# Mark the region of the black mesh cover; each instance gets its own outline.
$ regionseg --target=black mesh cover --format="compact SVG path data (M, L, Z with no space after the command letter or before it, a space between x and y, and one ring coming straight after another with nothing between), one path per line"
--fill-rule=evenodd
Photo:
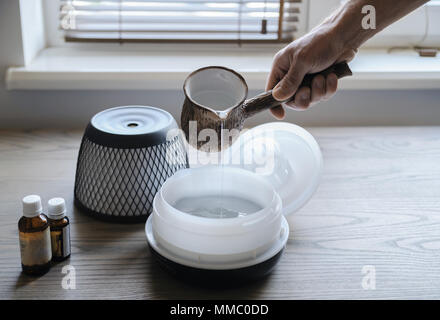
M188 160L184 143L180 135L161 143L146 147L136 147L124 148L121 144L116 146L111 144L105 145L96 142L93 136L89 137L88 132L97 130L89 125L82 140L77 163L74 192L75 204L79 209L96 217L125 222L145 221L152 211L152 203L155 195L167 178L179 170L188 167Z

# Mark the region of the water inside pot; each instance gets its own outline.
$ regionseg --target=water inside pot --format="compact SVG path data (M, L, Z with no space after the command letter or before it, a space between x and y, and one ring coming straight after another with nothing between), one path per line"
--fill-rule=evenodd
M229 218L233 218L245 216L255 213L263 209L263 207L255 202L242 197L220 194L222 195L213 195L194 197L188 197L180 199L174 204L174 207L179 210L195 216L218 219Z

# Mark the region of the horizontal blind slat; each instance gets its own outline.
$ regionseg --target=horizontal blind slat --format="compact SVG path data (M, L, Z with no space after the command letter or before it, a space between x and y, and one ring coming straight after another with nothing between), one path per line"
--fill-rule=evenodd
M103 33L97 34L91 33L69 32L68 31L67 36L76 37L93 38L97 39L102 38L107 39L111 38L122 39L186 39L193 39L198 40L203 39L210 40L208 39L216 40L224 39L231 40L237 40L239 39L237 34L214 33L204 34L194 33L188 34L166 33L143 33L145 34L139 33L134 34L132 33L121 33L117 32L109 33ZM257 33L247 34L245 33L240 36L240 39L245 40L272 39L277 39L277 33L269 33L264 35Z
M127 5L149 5L145 3L193 3L197 4L204 3L244 3L242 4L251 3L259 3L263 5L265 2L269 4L272 3L279 3L279 0L266 0L268 1L260 0L216 0L212 1L202 0L112 0L98 1L86 0L82 1L78 0L74 0L70 1L66 0L59 0L61 5L83 6L90 5L100 5L104 6L108 4L111 5L115 3L119 4L120 3ZM285 3L300 3L302 0L284 0Z
M240 4L236 3L226 6L207 4L191 4L183 3L177 6L170 3L169 5L163 4L152 6L123 6L119 7L116 2L114 5L104 6L98 5L83 7L74 7L74 12L77 14L93 14L99 12L113 11L116 12L134 12L165 11L176 11L181 12L190 11L205 11L228 12L237 12L239 8ZM244 12L273 12L278 13L279 9L279 4L274 4L265 8L264 6L255 7L243 5L241 11ZM61 6L60 8L60 12L69 11Z
M78 17L79 16L108 15L120 15L125 16L140 15L144 15L152 13L180 13L184 14L189 12L195 12L234 13L238 14L239 12L238 8L224 8L202 7L195 8L190 6L178 8L170 8L165 6L163 7L158 7L146 9L130 10L119 10L115 9L101 10L78 10L78 9L67 11L69 10L60 10L60 16L70 15ZM278 16L279 7L265 10L264 8L249 8L243 7L240 13L258 13L262 15L264 13L268 16ZM290 14L299 13L299 9L294 7L284 9L284 14Z
M205 30L210 31L215 31L222 32L220 31L237 32L236 26L229 24L211 23L210 25L191 22L192 23L176 23L174 20L173 23L169 23L165 25L161 23L133 23L120 25L116 23L100 23L96 24L92 23L85 23L79 24L75 30L86 31L84 30L109 31L116 31L121 30L125 31L138 30L144 30L162 32L160 31L181 32L185 30L192 30L201 32ZM243 23L241 27L241 31L248 30L252 30L256 32L261 32L261 27L252 23ZM270 28L277 29L278 27L277 21L268 21L267 27Z
M96 26L92 25L85 25L75 29L75 31L84 32L92 32L96 33L105 32L159 32L166 33L164 32L187 33L191 32L200 33L213 33L211 32L237 33L236 28L225 26L216 25L208 27L203 25L189 24L180 24L181 28L176 25L171 25L167 28L160 25L141 25L123 26L119 29L117 25L109 24L104 26L100 25ZM260 33L261 29L253 25L242 25L241 30L242 33ZM267 26L267 32L271 32L276 33L278 30L278 25L274 23ZM286 26L282 31L296 31L295 26L293 23L290 27Z
M180 16L171 17L167 16L164 17L160 16L150 16L147 20L141 17L135 17L125 18L121 21L116 17L108 16L94 17L90 19L77 19L78 24L83 23L93 23L91 22L100 23L113 22L115 23L120 22L121 24L128 23L140 23L148 21L149 22L162 22L163 24L175 22L214 23L237 23L237 16L225 16L213 18L209 16L188 16L182 15ZM243 16L241 19L241 23L251 23L249 22L257 23L261 22L261 17ZM277 17L276 19L266 19L269 21L278 21ZM296 20L294 18L290 19Z

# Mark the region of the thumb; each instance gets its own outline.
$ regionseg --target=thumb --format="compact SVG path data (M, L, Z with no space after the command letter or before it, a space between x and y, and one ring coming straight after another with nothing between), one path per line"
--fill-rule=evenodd
M279 101L283 101L288 99L294 95L298 89L306 73L305 68L297 64L292 64L289 69L287 73L278 84L274 87L272 94L275 99Z

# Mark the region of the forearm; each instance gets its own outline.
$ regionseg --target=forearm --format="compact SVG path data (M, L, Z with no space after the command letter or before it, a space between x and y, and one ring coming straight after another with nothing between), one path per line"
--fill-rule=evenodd
M345 48L357 49L365 42L379 32L394 22L398 20L428 1L429 0L350 0L343 5L333 14L325 20L321 26L333 32L340 41L340 45ZM362 8L368 5L375 7L376 19L376 29L365 29L362 24L362 20L366 17L366 13L362 13Z

